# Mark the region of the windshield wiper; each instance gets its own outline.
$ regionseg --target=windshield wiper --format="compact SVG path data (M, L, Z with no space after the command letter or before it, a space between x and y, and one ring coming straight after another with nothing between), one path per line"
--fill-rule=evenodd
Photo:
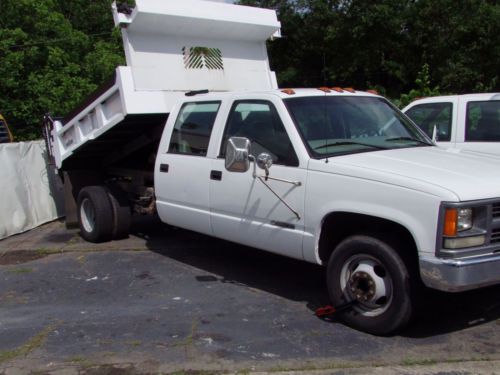
M411 141L427 145L432 146L432 144L425 141L420 140L415 138L402 136L401 137L397 137L389 138L385 139L386 142L397 141Z
M348 141L339 141L341 142L337 142L329 143L315 147L314 150L336 146L349 145L359 145L373 148L378 149L387 149L386 147L370 144L360 142Z

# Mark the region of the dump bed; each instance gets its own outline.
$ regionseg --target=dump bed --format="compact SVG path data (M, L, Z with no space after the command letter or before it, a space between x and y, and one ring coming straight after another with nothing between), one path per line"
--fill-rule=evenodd
M212 91L243 90L264 90L277 88L275 73L270 70L265 42L272 37L279 37L280 24L274 11L230 4L199 0L136 0L135 8L111 5L116 26L121 28L127 65L118 67L112 80L92 95L80 106L62 120L46 119L46 133L50 153L57 167L63 169L81 169L95 163L110 164L125 157L149 142L159 134L174 103L187 92L204 89Z

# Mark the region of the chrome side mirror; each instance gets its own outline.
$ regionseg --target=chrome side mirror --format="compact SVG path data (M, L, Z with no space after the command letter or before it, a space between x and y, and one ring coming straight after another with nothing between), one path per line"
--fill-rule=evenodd
M258 155L256 162L258 167L265 170L266 177L266 181L269 175L269 170L271 167L273 163L272 156L267 153L262 153Z
M250 159L249 155L250 151L250 141L248 138L240 137L230 137L227 142L225 156L225 167L227 171L243 173L249 170L250 166Z

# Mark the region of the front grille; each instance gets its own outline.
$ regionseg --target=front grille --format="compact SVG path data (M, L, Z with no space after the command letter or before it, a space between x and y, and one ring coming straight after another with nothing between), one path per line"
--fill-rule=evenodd
M491 237L490 242L492 243L496 243L500 242L500 228L495 228L497 229L493 229L491 233Z
M500 217L500 203L494 203L492 206L492 217L495 218Z

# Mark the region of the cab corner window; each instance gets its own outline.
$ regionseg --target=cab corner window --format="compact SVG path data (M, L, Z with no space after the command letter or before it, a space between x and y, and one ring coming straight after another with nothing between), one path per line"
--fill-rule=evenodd
M289 166L298 166L299 162L287 133L278 113L272 103L260 100L247 100L243 101L236 101L233 105L226 126L219 156L224 157L227 140L232 136L248 138L251 142L250 152L255 157L264 152L270 154L274 163Z
M431 138L433 137L434 129L435 127L436 129L437 140L442 142L445 141L450 141L451 137L452 107L453 107L452 103L429 103L414 106L405 113Z
M466 128L465 140L471 142L500 142L500 101L476 101L467 103Z
M220 106L220 102L194 102L190 103L185 103L182 107L176 120L172 134L169 147L168 152L173 153L201 156L206 156L208 148L211 132Z

